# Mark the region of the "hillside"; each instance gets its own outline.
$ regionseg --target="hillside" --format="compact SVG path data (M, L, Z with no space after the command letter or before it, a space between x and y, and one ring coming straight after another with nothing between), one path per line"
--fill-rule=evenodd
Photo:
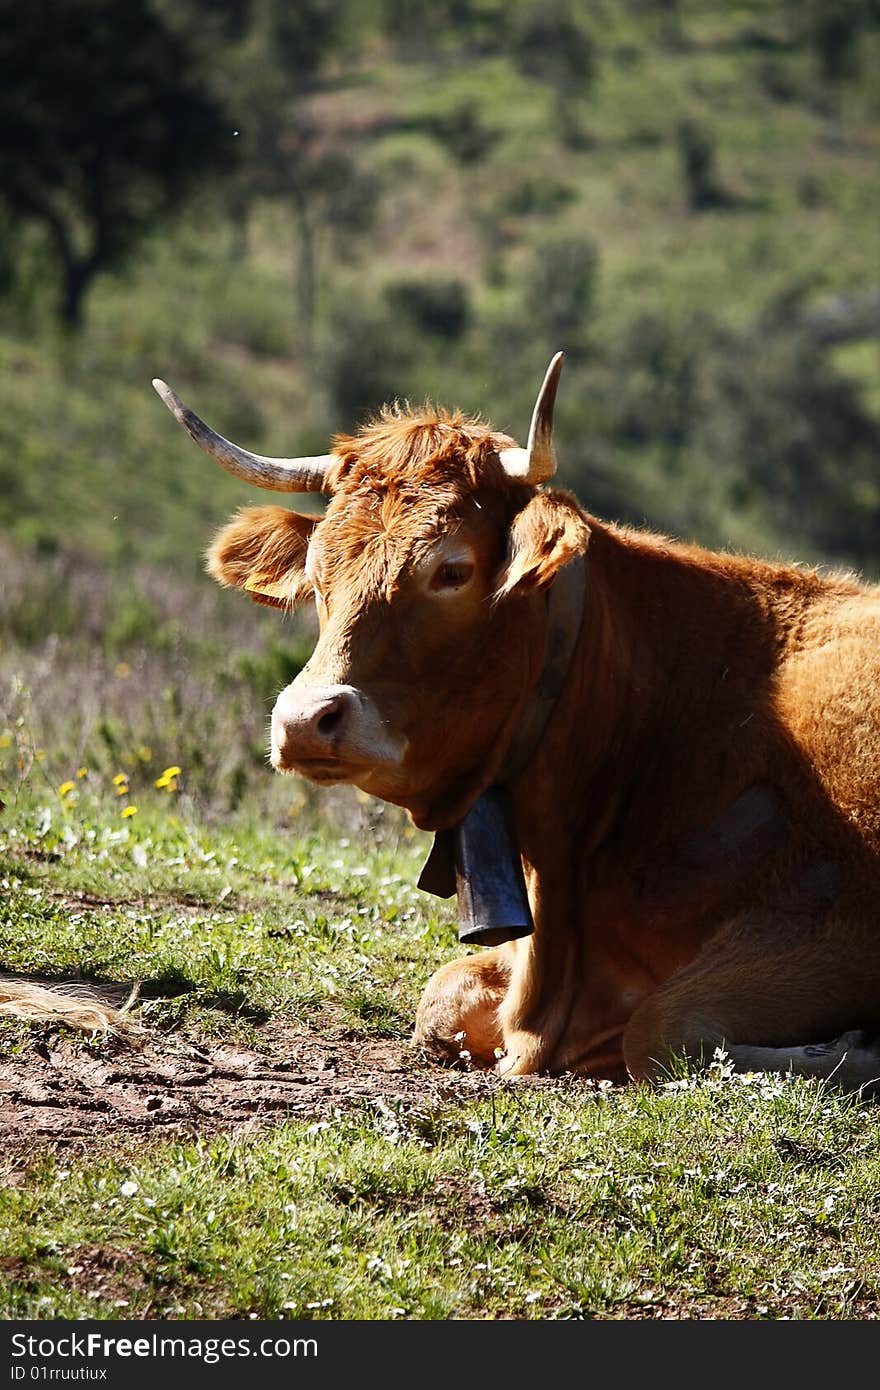
M148 387L153 374L165 376L223 431L262 451L311 451L390 396L431 397L483 413L521 437L543 366L558 346L569 355L558 411L562 477L592 510L706 541L814 560L853 562L876 574L880 511L876 298L880 269L880 99L871 80L880 52L877 30L863 33L844 81L823 76L817 54L784 3L693 3L676 7L641 4L591 6L584 50L565 62L531 6L469 5L467 25L447 21L432 33L366 31L353 53L334 54L317 83L290 104L287 118L313 151L315 193L305 216L289 201L256 198L231 220L222 178L182 222L159 225L124 270L96 280L80 335L65 335L54 322L55 270L39 232L19 236L0 311L0 524L18 544L65 550L125 569L144 561L193 577L214 525L249 494L193 453ZM826 327L836 308L844 326L837 336Z

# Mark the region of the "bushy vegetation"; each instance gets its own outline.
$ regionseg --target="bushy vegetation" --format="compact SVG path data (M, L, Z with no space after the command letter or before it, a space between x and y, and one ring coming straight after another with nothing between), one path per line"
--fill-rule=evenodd
M193 48L190 71L225 109L237 155L174 220L144 203L136 251L92 282L84 325L73 342L55 326L61 268L44 224L8 208L0 307L0 521L22 545L71 549L115 565L146 559L191 574L214 521L245 494L192 455L148 390L151 375L165 374L227 432L262 450L317 449L390 397L433 398L482 412L522 436L540 372L558 346L570 355L558 412L563 479L595 510L710 542L876 569L880 505L876 376L878 187L873 143L879 112L871 75L880 52L875 10L865 3L796 7L772 0L731 5L642 3L599 7L482 1L449 7L311 4L296 10L264 0L218 9L209 25L197 0L172 8L155 2L154 15ZM111 17L116 0L77 0Z

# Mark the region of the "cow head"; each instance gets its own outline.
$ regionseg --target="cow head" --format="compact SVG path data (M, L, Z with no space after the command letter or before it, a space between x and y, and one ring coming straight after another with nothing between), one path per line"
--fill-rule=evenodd
M563 356L556 354L536 402L526 450L477 421L440 410L386 409L355 436L339 436L327 457L272 460L248 453L213 432L160 381L153 385L193 438L230 472L267 489L324 492L331 499L322 517L271 506L245 509L218 534L208 554L208 569L222 584L242 589L258 602L285 607L313 598L321 628L313 656L294 681L279 694L272 716L271 759L274 767L324 784L347 782L408 809L417 826L431 830L456 822L497 773L525 702L543 666L547 591L560 567L585 549L590 531L573 497L536 490L555 470L551 414Z

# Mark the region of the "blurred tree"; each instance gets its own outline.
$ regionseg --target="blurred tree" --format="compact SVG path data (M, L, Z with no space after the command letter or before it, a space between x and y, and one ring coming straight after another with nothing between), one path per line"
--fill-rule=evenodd
M443 145L458 162L466 167L483 161L502 134L500 129L487 125L481 112L480 104L474 97L465 97L443 110L423 114L405 123L402 127L426 132Z
M704 342L699 404L693 415L692 440L694 449L730 480L730 500L735 504L754 491L763 496L763 507L780 536L805 537L817 552L848 557L858 563L875 563L880 535L880 424L867 408L858 385L840 373L809 330L796 325L771 327L765 324L736 337L720 330Z
M698 332L683 333L657 314L638 314L625 328L620 342L615 345L612 360L612 380L606 387L615 435L624 443L642 444L648 442L678 447L687 442L696 404L696 390L701 342Z
M523 73L548 83L577 93L588 89L595 76L595 47L593 39L584 29L570 0L537 0L520 8L515 15L512 45L517 65Z
M428 280L406 277L389 283L385 289L385 299L395 323L401 318L421 332L450 341L460 339L469 327L470 311L468 285L456 277L434 277Z
M538 335L555 348L563 348L572 358L586 352L590 322L592 317L599 263L599 254L593 242L583 237L557 236L546 237L536 248L525 290L525 313L532 337Z
M577 114L577 100L589 93L596 77L597 53L595 41L583 26L581 7L568 0L530 0L516 11L512 19L512 52L515 63L521 72L548 85L553 92L559 133L565 143L575 146L582 143L583 137Z
M345 31L345 5L336 0L298 0L294 5L287 0L271 0L271 34L277 59L282 69L290 76L308 81L322 66L328 56L336 47Z
M296 286L298 339L307 362L312 352L316 305L318 237L322 230L330 230L350 241L370 226L378 192L376 181L360 167L347 139L320 123L308 110L308 99L318 88L326 65L337 52L355 42L352 4L331 0L299 0L295 7L282 0L252 0L252 23L237 53L230 79L241 142L238 173L228 191L228 205L239 229L237 251L245 249L250 211L258 198L279 199L293 209L297 227Z
M378 0L377 15L380 27L405 59L428 62L445 52L464 50L471 54L497 52L503 47L503 38L511 7L509 0Z
M685 43L680 0L626 0L626 8L635 14L655 17L657 24L657 37L662 44L673 49L684 47Z
M153 0L153 9L168 26L186 35L191 42L201 37L211 42L221 41L235 41L243 37L252 20L253 0Z
M800 307L798 287L793 287L789 308L780 300L750 328L735 333L707 314L694 315L679 323L645 313L633 318L604 354L589 361L585 399L600 402L599 432L621 456L640 461L631 472L612 476L608 491L612 512L637 521L644 515L637 488L647 485L655 524L675 532L723 536L729 514L742 513L762 528L761 547L778 544L875 568L880 541L880 425L857 383L839 371L823 343L827 317ZM669 490L657 489L657 464L665 469ZM624 489L635 481L636 492L628 498ZM597 423L595 410L584 431Z
M798 21L810 46L814 51L823 80L829 84L837 84L857 75L861 66L861 38L866 30L876 25L880 12L873 0L805 0L800 9Z
M676 137L688 209L694 212L725 205L729 200L717 177L714 140L704 126L693 118L684 118L677 126Z
M331 428L349 430L378 410L384 404L407 395L409 375L424 349L424 339L412 323L401 316L391 319L388 305L371 301L369 297L354 292L332 303L319 350L319 377L330 408Z
M61 317L71 328L81 323L84 295L97 274L121 262L158 213L177 206L205 172L228 164L232 156L232 129L185 46L164 24L146 0L65 0L60 6L48 0L0 0L0 198L14 220L41 224L48 233L62 273Z

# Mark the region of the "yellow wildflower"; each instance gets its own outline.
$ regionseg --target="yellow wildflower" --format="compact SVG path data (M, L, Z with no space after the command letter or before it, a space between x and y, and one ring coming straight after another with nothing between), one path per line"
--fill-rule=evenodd
M62 797L67 797L75 788L75 782L68 780L61 784L58 789L59 795Z
M151 748L147 745L141 745L138 747L137 754L138 758L143 762L148 762L152 760L153 752Z
M7 748L11 746L12 742L12 734L5 732L0 735L0 748Z
M130 818L138 813L138 808L133 805L129 805L121 811L122 818Z
M127 773L117 773L112 780L114 786L119 787L123 785L127 785L129 780Z

